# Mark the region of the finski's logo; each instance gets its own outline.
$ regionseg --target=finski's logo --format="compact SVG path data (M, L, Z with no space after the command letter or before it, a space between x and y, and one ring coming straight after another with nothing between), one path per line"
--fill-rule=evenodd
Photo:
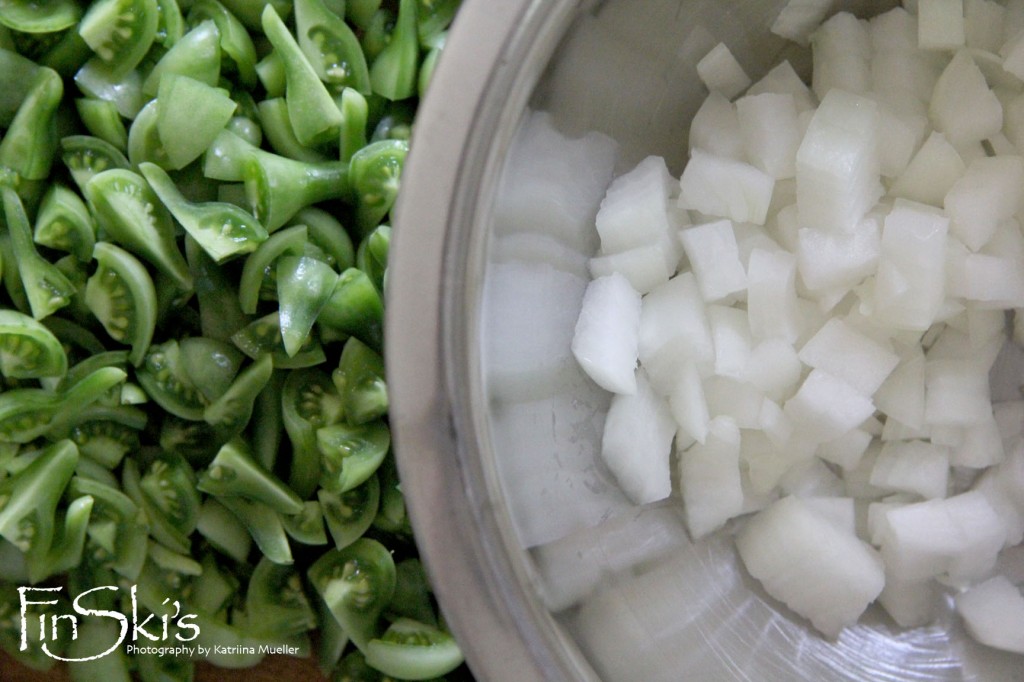
M64 588L58 587L19 587L21 639L20 651L28 650L30 639L38 642L43 654L60 661L75 662L95 660L110 654L128 640L131 644L152 642L167 645L184 644L195 640L201 633L194 614L182 613L182 606L177 600L165 599L162 604L171 612L160 616L138 612L137 586L132 585L129 590L130 612L91 607L85 602L90 595L106 591L119 592L118 586L99 586L80 593L71 602L72 613L51 613L44 609L29 616L30 607L43 607L57 605L60 600L51 598ZM67 641L68 632L72 641L77 640L80 621L94 617L118 622L119 633L115 642L107 649L89 656L65 657L53 651L48 642Z

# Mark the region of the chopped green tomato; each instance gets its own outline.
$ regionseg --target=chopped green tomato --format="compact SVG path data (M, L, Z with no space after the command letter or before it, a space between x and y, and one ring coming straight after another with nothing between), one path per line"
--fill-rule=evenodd
M277 97L259 102L258 108L264 132L271 146L275 151L283 156L301 161L316 163L326 161L327 156L314 148L303 146L295 136L288 113L287 104L283 97Z
M297 225L274 233L251 254L246 259L239 281L239 301L242 311L247 314L255 314L265 279L274 282L274 290L276 295L276 268L274 264L279 257L286 254L298 256L302 254L307 240L307 226Z
M145 94L152 97L157 95L162 77L167 74L183 75L211 86L216 86L220 80L221 64L220 31L212 20L204 20L175 43L153 68L143 82L142 89Z
M115 74L126 74L139 64L154 42L160 17L156 0L97 0L90 7L78 26L78 31L83 39L93 50L101 60L112 67Z
M77 32L73 30L68 30L63 33L58 41L49 48L45 54L40 57L39 64L53 69L66 79L71 80L76 73L93 55L92 51Z
M203 335L217 340L228 341L237 332L248 324L249 318L243 314L238 303L237 290L233 279L225 268L218 265L190 235L186 235L185 240L186 255L195 284L195 292L199 310L200 331Z
M343 549L327 550L310 568L308 574L311 582L331 612L356 646L363 652L369 642L377 636L379 615L391 600L396 581L394 561L389 551L377 541L367 538L360 538Z
M137 371L136 378L148 395L165 410L183 419L198 421L203 421L203 413L208 401L192 382L185 371L180 356L180 348L176 339L171 339L161 344L151 346L143 364Z
M210 401L215 400L227 392L241 365L243 358L242 354L231 345L223 341L201 336L183 338L179 343L181 367L191 383Z
M224 6L234 14L245 26L251 30L257 31L261 29L261 20L262 14L267 6L271 6L283 20L287 20L292 9L292 0L222 0Z
M64 440L49 446L24 469L0 482L0 536L28 555L29 562L44 560L50 549L55 527L54 521L58 503L74 472L78 459L78 450L71 441Z
M324 516L320 502L316 500L303 502L302 511L297 514L283 516L282 521L286 531L291 538L303 544L310 545L323 545L327 543L327 538L324 525Z
M246 561L251 549L252 540L245 526L239 518L214 498L207 498L202 504L197 523L197 530L209 543L219 551L238 562L242 563Z
M380 294L374 284L364 272L355 268L350 268L341 274L333 292L320 313L319 322L340 331L358 338L374 349L380 349L382 344L383 305Z
M114 67L94 56L84 63L74 74L74 80L79 89L89 97L110 101L116 106L121 115L128 119L133 119L146 103L148 99L142 91L142 75L136 70L131 70L126 73L119 72Z
M287 370L275 367L272 376L255 401L248 437L253 447L254 458L267 470L275 470L284 436L280 397Z
M391 100L403 100L415 94L417 83L417 72L419 60L419 38L417 30L417 22L418 0L400 0L398 15L394 30L386 47L376 56L370 69L370 76L373 92Z
M461 0L419 0L418 15L418 25L417 29L420 44L428 48L434 48L444 40L443 36L453 20Z
M140 432L146 426L148 419L146 413L140 409L125 405L117 406L101 406L95 404L83 412L70 426L68 437L75 442L79 449L80 454L94 461L108 469L115 469L129 452L137 452L140 446Z
M106 170L117 169L129 169L131 164L123 153L108 142L97 137L87 136L70 136L61 139L62 159L80 190L84 191L85 185L93 176Z
M180 527L162 507L167 502L160 492L175 496L180 495L180 491L175 491L168 487L164 492L154 488L155 479L149 479L150 483L147 487L153 488L148 495L143 485L146 479L142 476L134 459L130 458L124 462L122 470L122 487L125 492L143 511L148 521L150 535L164 546L180 553L189 552L188 534L194 529L194 520L189 527ZM190 490L186 491L190 498L194 497L194 510L197 511L199 506L198 495L194 488L194 474L189 482ZM175 458L182 461L179 455L164 453L164 458Z
M354 250L351 238L340 222L331 214L321 208L313 207L308 207L298 212L292 219L295 224L306 225L310 243L319 249L317 256L323 260L335 270L342 271L354 265ZM307 251L306 255L314 255Z
M401 140L381 140L370 144L356 152L351 159L349 179L356 198L356 222L360 234L365 235L374 229L390 210L398 193L401 173L408 150L408 142Z
M330 10L322 0L295 0L295 18L298 43L314 71L334 95L340 94L344 88L353 88L364 94L370 94L370 78L365 56L355 34L342 18Z
M206 471L199 476L198 489L217 497L237 496L264 503L284 515L292 516L303 512L303 501L272 473L257 463L247 445L238 438L222 446Z
M184 75L165 73L160 79L157 99L158 105L157 130L172 168L179 169L198 158L208 147L233 116L237 106L227 92Z
M419 622L433 626L438 626L438 620L433 603L430 586L422 562L418 558L412 557L401 561L396 564L396 586L392 601L388 606L385 617L392 621L400 617L410 618Z
M185 199L165 171L152 163L142 163L139 168L153 190L174 217L216 263L221 263L234 257L255 251L259 244L267 239L268 234L261 224L247 212L236 206L222 202L192 203Z
M139 484L146 502L146 508L150 518L160 516L185 539L195 530L198 519L201 500L196 487L196 474L182 457L168 453L161 453L150 465L141 479ZM153 510L159 511L154 515Z
M238 595L240 584L239 579L231 572L221 565L213 552L206 552L201 560L202 572L193 583L190 601L191 605L204 612L216 615L222 613Z
M349 424L361 424L383 416L387 413L388 400L383 359L381 355L356 338L351 338L345 344L339 362L339 366L331 376L342 398L346 420Z
M244 176L243 171L247 160L264 152L248 140L229 130L225 129L221 131L204 154L203 165L203 173L208 179L229 182L241 182Z
M380 498L380 485L376 476L372 476L361 485L343 493L333 492L321 489L316 492L329 531L336 548L343 549L362 537L371 526L379 510Z
M316 627L316 615L303 589L302 576L293 566L275 564L263 557L256 566L249 581L245 599L245 608L252 631L258 635L286 636L300 634Z
M421 64L417 84L417 90L420 98L424 97L433 76L437 62L443 50L447 37L446 32L443 32L435 38L435 46L431 47Z
M212 459L217 450L223 443L218 441L219 436L214 428L205 422L185 420L167 413L161 421L159 436L159 446L165 450L179 454L186 458L190 463L197 467L204 466Z
M256 398L270 379L273 369L273 363L270 355L264 355L239 373L226 392L206 407L203 414L204 420L219 431L225 439L239 434L247 425L251 418Z
M37 34L58 32L75 25L81 17L81 8L76 0L41 0L25 1L9 0L0 4L0 24L16 31Z
M287 81L284 62L279 52L272 50L255 65L256 73L269 98L284 98L286 91Z
M28 180L37 180L48 178L59 140L55 115L63 97L63 81L53 69L41 68L34 75L32 85L0 143L0 166L17 173L20 178Z
M176 0L157 0L158 18L157 30L154 38L155 42L170 50L183 37L185 25L179 4Z
M226 496L216 498L241 521L262 553L271 561L277 564L293 564L293 558L287 536L278 513L268 506L262 503L235 496Z
M366 98L358 91L352 88L345 88L337 101L342 114L342 122L340 131L339 150L341 161L350 161L353 155L367 144L367 125L369 110Z
M153 191L141 176L131 171L116 169L105 171L94 176L86 183L85 194L93 209L99 224L115 242L145 258L184 289L192 289L192 279L187 264L176 243L172 218Z
M341 114L325 86L276 11L269 4L262 13L262 26L265 34L283 61L286 75L286 97L289 115L296 138L304 146L316 146L336 141L341 121Z
M348 0L345 5L345 16L350 21L358 28L365 31L369 26L375 13L380 9L383 0Z
M358 486L368 479L382 463L390 448L390 432L386 424L380 419L372 422L355 426L345 423L332 424L316 430L318 447L322 455L320 484L323 489L332 492L345 492Z
M324 362L326 358L321 342L311 334L293 357L289 356L285 351L279 320L279 313L275 312L254 321L233 335L230 340L250 358L256 359L266 354L270 355L273 360L274 366L280 369L296 369L318 365Z
M115 367L122 370L127 369L128 351L121 350L115 351L102 351L95 353L70 367L62 382L58 386L58 390L65 390L98 369L109 367Z
M0 374L9 379L19 379L49 377L61 377L67 372L68 366L67 356L57 337L45 326L33 318L13 310L0 310Z
M256 84L256 71L257 53L251 37L245 27L236 16L216 0L197 0L192 4L188 17L189 24L195 25L206 19L214 20L220 37L220 47L223 54L227 56L228 63L222 63L223 70L237 73L239 79L244 87L251 88Z
M399 618L390 624L382 637L370 641L363 650L368 664L386 675L405 680L427 680L449 673L463 663L463 656L453 637L448 633L435 627L406 618Z
M128 131L128 140L127 151L128 157L133 167L147 161L170 167L171 163L165 147L160 137L158 129L159 104L158 100L153 99L144 106L135 118Z
M378 290L383 293L392 229L389 225L379 225L361 242L356 254L356 267L367 273Z
M127 130L119 112L113 102L92 98L76 98L75 103L76 109L80 119L90 133L110 143L122 151L127 149Z
M130 362L137 366L141 364L152 340L156 323L156 290L147 269L133 256L122 248L106 242L98 242L92 255L98 264L96 271L89 279L85 291L86 304L114 340L131 346Z
M63 522L55 524L54 536L49 549L45 555L38 558L31 554L28 558L29 582L36 584L49 577L72 569L81 562L94 500L89 495L76 498L69 503L63 517Z
M288 485L302 498L307 498L315 491L320 475L320 454L317 448L316 430L325 426L340 422L343 417L341 399L329 377L319 369L305 369L291 372L285 381L282 391L282 414L285 427L292 445L292 459Z
M381 499L377 515L373 522L374 528L396 535L409 537L413 536L404 500L400 487L394 456L388 456L377 471L381 487Z
M34 233L34 239L37 244L61 251L67 251L83 262L88 261L92 256L92 248L96 241L96 225L90 214L88 208L76 192L60 184L51 184L39 206Z
M361 35L361 45L367 58L371 62L383 51L390 41L396 22L396 17L393 11L388 7L380 7L373 15Z
M235 115L228 123L226 130L240 137L251 145L258 146L262 143L263 133L260 123L247 116Z
M343 162L307 163L264 152L251 154L243 161L242 176L246 186L247 197L256 217L269 231L273 231L285 224L301 209L326 200L343 198L349 194L349 165Z
M283 256L277 259L277 274L278 298L280 303L279 322L285 351L291 357L295 357L305 343L320 311L333 291L338 275L329 265L317 259L305 256Z
M91 496L94 500L90 524L87 529L87 552L93 559L98 560L118 574L130 580L138 579L148 551L146 540L149 530L144 513L129 497L115 488L80 476L74 476L68 488L72 496Z
M57 268L39 255L32 239L31 229L23 205L14 190L4 186L2 190L4 212L18 272L33 315L37 319L42 319L70 303L75 288L65 275Z

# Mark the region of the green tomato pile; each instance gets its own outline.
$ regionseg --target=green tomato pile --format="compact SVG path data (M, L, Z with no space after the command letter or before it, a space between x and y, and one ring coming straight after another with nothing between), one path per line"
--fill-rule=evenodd
M325 675L337 680L433 679L467 675L458 647L442 622L414 546L392 453L383 359L383 298L393 207L417 105L443 44L459 0L13 0L0 3L0 613L0 646L21 665L46 670L62 658L88 661L67 664L72 680L191 681L198 663L232 667L256 666L268 651L315 658ZM164 655L171 644L185 653Z

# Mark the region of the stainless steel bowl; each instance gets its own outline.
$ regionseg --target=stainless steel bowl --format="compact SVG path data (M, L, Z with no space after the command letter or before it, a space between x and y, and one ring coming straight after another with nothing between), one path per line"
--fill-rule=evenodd
M481 680L692 680L707 681L1024 680L1019 658L974 645L963 634L948 606L932 626L903 631L873 611L833 643L825 640L759 589L739 565L726 534L694 545L684 533L675 502L642 509L630 506L596 456L608 399L577 371L567 349L586 275L576 270L595 246L583 236L544 240L543 205L530 225L507 219L506 203L521 199L523 186L558 173L531 163L519 131L530 109L549 111L554 124L569 136L598 131L618 141L620 170L650 153L665 155L676 174L685 162L686 128L705 93L695 71L695 62L720 40L726 42L751 76L758 77L784 56L806 72L809 56L768 32L783 0L465 0L419 116L397 213L387 304L387 362L401 478L420 545L449 624L462 644L472 668ZM866 15L890 8L895 2L836 1L835 6ZM595 200L571 208L579 218L597 211ZM589 172L584 163L568 159L560 172Z

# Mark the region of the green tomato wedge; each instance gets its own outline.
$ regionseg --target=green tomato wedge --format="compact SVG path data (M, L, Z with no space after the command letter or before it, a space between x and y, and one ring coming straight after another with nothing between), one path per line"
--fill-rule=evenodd
M253 252L268 236L267 231L252 215L237 206L223 202L194 203L185 199L169 176L157 165L150 163L142 163L139 168L158 197L180 224L215 262L219 264L238 256Z
M76 288L57 267L40 256L35 247L27 216L24 207L15 191L5 186L2 190L2 202L17 268L33 317L37 319L42 319L70 303Z
M41 68L34 73L32 85L0 142L0 166L17 173L20 178L27 180L40 180L48 178L59 142L56 114L64 93L63 82L57 71L47 68Z
M78 31L82 38L104 63L109 64L115 74L124 74L134 69L142 60L155 40L160 16L156 0L98 0L92 4L79 24Z
M188 22L192 25L196 25L207 18L215 22L220 38L220 49L228 59L228 64L222 64L223 69L236 73L241 84L248 89L254 87L257 80L255 67L257 60L256 48L246 28L233 13L216 0L196 0L192 5L188 15Z
M234 114L237 106L227 92L190 77L168 72L160 78L157 99L158 103L157 130L168 156L171 168L180 169L200 156L210 145Z
M174 338L163 343L151 346L142 365L136 372L136 379L150 397L166 411L180 418L193 421L203 421L203 413L208 401L188 377L184 370L180 355L180 346Z
M451 634L432 626L407 618L400 618L392 622L381 638L370 640L363 650L368 664L386 675L403 680L426 680L436 678L451 672L463 662L463 655Z
M348 634L351 640L363 652L370 640L377 636L379 616L391 600L396 582L395 564L390 552L381 544L375 540L363 537L344 548L328 550L310 567L308 574L310 581L330 611Z
M81 8L77 0L3 0L0 4L0 24L16 31L35 34L54 33L74 26L82 16Z
M91 134L110 143L123 152L127 148L128 137L127 130L115 104L107 100L86 97L75 99L76 110L82 122Z
M337 141L341 118L341 114L327 89L276 11L269 4L264 10L262 16L263 31L283 61L286 78L286 99L294 133L301 145L312 147Z
M142 89L146 95L156 96L163 76L169 74L183 75L211 86L216 86L220 79L221 63L220 34L215 23L211 20L204 20L178 40L157 63L143 82Z
M250 358L256 359L266 354L270 355L276 368L283 369L297 369L319 365L325 361L326 355L320 340L313 335L309 335L296 354L290 357L285 351L279 321L279 312L274 312L254 321L231 336L232 343Z
M158 18L157 28L154 40L165 48L172 48L182 37L184 33L185 23L177 0L157 0Z
M359 234L364 236L370 233L388 213L393 205L399 189L401 174L409 147L408 142L404 140L387 139L371 143L354 154L350 161L349 180L356 199L356 221Z
M318 315L330 296L338 279L338 275L329 265L317 259L305 256L282 256L277 261L277 278L279 306L279 322L285 350L289 357L295 357L307 340Z
M303 512L303 501L271 472L265 469L257 462L246 444L239 439L234 439L221 447L216 456L205 471L201 473L197 486L199 490L218 497L237 496L264 503L284 515L295 515Z
M7 378L21 378L60 377L64 376L68 368L67 356L58 338L44 325L31 317L14 310L0 310L0 373Z
M310 545L323 545L328 543L324 525L324 516L321 504L318 500L304 501L302 511L297 514L283 516L282 521L286 531L291 538L303 544Z
M279 514L268 505L237 496L223 496L217 498L221 504L234 514L244 525L257 546L267 559L277 564L292 564L294 560L286 533Z
M0 536L30 556L44 554L49 550L52 538L57 505L74 472L78 459L78 450L71 441L64 440L50 446L20 472L0 482Z
M330 535L337 549L343 549L362 537L371 526L379 510L381 488L378 477L371 475L364 483L348 491L341 493L321 489L316 492Z
M419 0L400 0L398 14L394 29L387 44L374 60L370 70L370 79L373 92L391 100L402 100L414 95L416 91L419 60L419 38L417 28L417 13Z
M249 627L259 636L286 636L300 634L316 627L316 615L305 593L301 574L292 566L278 565L263 557L256 566L249 581L245 599L245 609L249 619Z
M280 96L262 101L257 105L264 133L274 151L286 157L302 161L314 163L326 161L328 157L316 149L302 145L295 136L288 112L286 100Z
M153 99L143 107L135 118L128 131L127 154L132 166L136 167L140 164L147 161L170 167L171 163L167 152L159 134L157 126L159 109L159 100Z
M334 162L308 163L257 150L248 152L241 158L241 179L245 182L246 196L255 216L271 232L286 224L299 211L314 204L331 199L343 199L349 195L349 164L339 161Z
M274 280L276 289L276 268L274 264L279 257L286 254L298 256L303 253L308 236L306 225L297 225L277 231L273 234L246 258L239 281L239 301L242 311L247 314L255 314L257 309L264 280L270 278Z
M316 434L318 447L322 455L320 485L324 490L343 493L363 483L379 468L390 448L391 441L389 428L381 419L366 424L356 425L341 423L326 426L319 429Z
M364 94L371 92L369 71L364 53L355 34L342 18L328 9L323 0L295 0L295 18L298 43L313 69L334 95L340 94L344 88L352 88Z
M62 138L60 142L62 153L62 160L79 188L84 192L85 186L93 176L104 171L114 169L129 169L131 164L123 152L110 143L100 138L91 136L77 135Z
M86 304L113 340L130 345L129 361L136 366L141 364L152 340L155 329L157 315L155 286L146 268L131 254L118 246L105 242L97 242L92 255L99 266L87 282L85 293Z
M112 102L124 118L133 119L147 102L148 98L142 91L142 77L138 70L131 70L126 73L117 72L113 67L94 56L84 63L74 74L74 80L79 89L87 96Z
M179 342L181 367L193 385L210 401L214 401L228 391L242 364L243 354L226 342L202 336L184 338Z
M270 380L273 370L273 363L270 355L264 355L240 372L226 392L206 407L203 414L204 421L215 427L224 439L234 437L243 431L251 419L257 397Z
M80 496L68 503L63 519L58 515L50 548L46 553L28 557L29 582L36 584L53 575L68 571L78 566L81 562L94 500L89 496Z
M141 256L173 280L182 290L191 290L192 279L188 266L175 241L174 226L171 216L150 187L142 177L132 171L116 169L102 172L94 176L86 183L85 193L99 224L107 233L113 241Z
M361 424L385 416L389 403L385 378L385 370L382 356L358 339L353 337L346 341L339 362L338 368L332 373L332 378L342 398L347 422L351 424Z
M201 506L197 524L197 530L209 543L219 551L238 562L242 563L246 561L251 549L252 540L245 526L239 518L213 497L207 497Z

